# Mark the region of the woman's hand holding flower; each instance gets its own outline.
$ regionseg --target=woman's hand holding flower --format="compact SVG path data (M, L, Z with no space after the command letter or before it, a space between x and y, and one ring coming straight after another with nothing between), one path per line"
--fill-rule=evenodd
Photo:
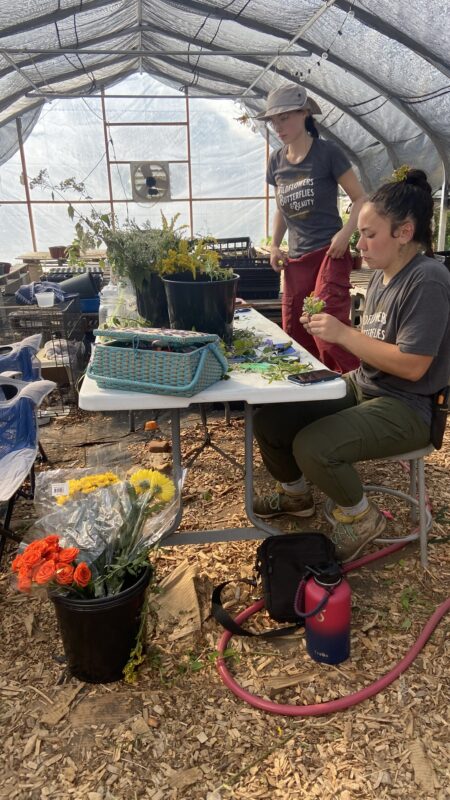
M322 339L328 342L339 343L343 332L345 332L348 326L341 322L332 315L324 313L319 313L311 316L307 315L302 315L300 321L303 325L306 331L311 335Z

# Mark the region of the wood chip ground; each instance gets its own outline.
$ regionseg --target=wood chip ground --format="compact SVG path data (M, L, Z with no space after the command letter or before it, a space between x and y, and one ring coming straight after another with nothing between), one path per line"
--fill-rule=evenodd
M15 549L10 545L0 573L1 633L0 672L1 772L0 799L21 800L248 800L255 798L289 800L417 800L447 800L450 796L448 713L449 703L447 619L443 620L410 668L381 693L348 710L325 717L294 717L266 714L237 699L222 683L215 667L220 628L209 616L210 591L217 582L252 574L256 541L160 549L154 557L159 578L167 582L177 569L182 577L189 614L176 616L177 600L171 592L167 603L174 613L162 613L148 639L149 653L136 684L86 685L68 676L53 611L46 600L19 595L12 586L7 568ZM434 609L448 596L450 567L449 550L450 497L449 480L450 453L448 433L443 449L427 459L426 476L435 522L430 538L428 571L421 570L417 545L409 545L401 554L363 569L350 577L353 595L352 659L336 667L315 664L306 654L302 635L273 644L232 638L230 670L244 688L279 703L310 704L337 698L366 686L388 671L407 653ZM170 467L170 453L150 453L148 443L158 437L170 440L170 426L163 414L158 419L160 432L143 432L144 422L155 415L138 415L136 433L129 433L127 415L93 415L75 412L42 429L42 440L54 467L133 465ZM186 506L182 529L246 526L241 472L211 448L206 448L190 468L184 490ZM238 410L227 425L221 410L208 413L213 440L240 461L243 457L243 420ZM366 481L407 488L407 476L402 465L378 462L362 467ZM202 428L195 413L183 417L183 452L192 453L202 440ZM394 516L390 525L398 531L410 528L403 504L383 496L378 502ZM254 596L240 584L227 591L227 608L234 613L249 605ZM285 520L279 524L287 530L328 529L320 510L311 521ZM19 500L13 526L26 528L33 520L33 505ZM257 487L261 491L272 486L255 453ZM270 624L263 613L251 623L257 627Z

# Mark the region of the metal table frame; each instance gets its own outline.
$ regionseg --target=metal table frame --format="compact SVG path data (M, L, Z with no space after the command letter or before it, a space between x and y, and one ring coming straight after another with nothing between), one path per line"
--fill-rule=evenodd
M196 544L242 540L248 540L264 538L268 535L275 535L281 531L254 515L253 508L253 421L254 406L245 403L245 445L244 468L245 496L245 507L247 516L254 527L203 530L184 532L176 532L183 516L183 506L181 496L179 508L174 522L161 541L164 546ZM172 409L171 415L173 474L176 485L180 484L182 475L181 432L181 414L180 409Z
M286 380L269 383L256 373L232 373L229 381L220 381L191 398L99 389L93 380L86 377L81 387L79 398L80 409L99 411L160 409L169 410L171 415L173 477L177 486L181 486L183 468L181 448L181 410L191 406L221 402L240 401L245 403L245 450L244 463L245 505L247 516L253 527L176 532L184 513L180 492L180 505L173 523L160 542L165 546L257 539L280 533L278 529L255 516L253 512L253 415L255 406L273 403L300 402L339 398L345 395L346 387L343 379L301 387ZM253 309L250 313L243 315L235 322L236 326L247 327L270 338L275 342L286 342L289 338L278 326ZM301 355L301 360L310 362L315 369L324 366L305 351L299 345L295 345Z

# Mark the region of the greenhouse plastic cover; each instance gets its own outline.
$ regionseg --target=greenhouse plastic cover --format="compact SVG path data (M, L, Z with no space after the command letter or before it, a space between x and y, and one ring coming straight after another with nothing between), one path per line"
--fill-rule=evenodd
M16 118L20 116L24 139L32 129L44 104L53 97L87 95L108 87L134 72L146 72L173 88L188 92L190 96L218 96L237 99L251 116L263 109L267 92L288 81L301 82L320 105L323 113L316 119L322 136L339 143L357 168L367 190L404 162L425 168L435 189L443 183L442 164L447 178L450 146L450 109L448 49L448 0L407 0L286 0L276 4L271 0L85 0L23 0L13 3L0 0L0 163L7 161L18 148Z

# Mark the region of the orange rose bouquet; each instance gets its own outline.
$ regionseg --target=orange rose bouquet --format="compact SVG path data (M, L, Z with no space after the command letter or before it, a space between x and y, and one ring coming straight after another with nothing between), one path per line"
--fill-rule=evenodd
M63 587L80 596L89 596L92 577L91 571L86 561L78 561L79 549L75 547L60 547L60 537L56 535L50 535L44 538L32 541L23 551L15 557L12 563L12 569L17 578L17 588L22 592L29 593L34 587L45 587L49 589L57 589Z

